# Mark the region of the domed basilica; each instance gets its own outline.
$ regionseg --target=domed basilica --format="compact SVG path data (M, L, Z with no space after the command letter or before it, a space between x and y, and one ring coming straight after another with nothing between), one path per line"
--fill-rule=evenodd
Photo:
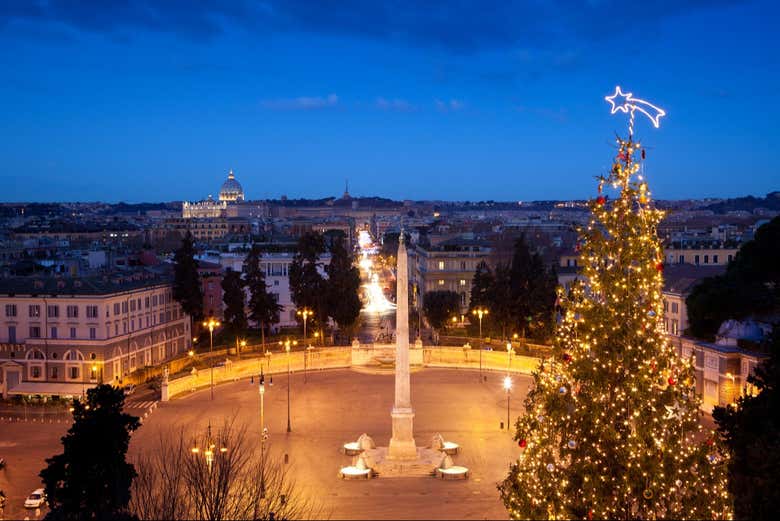
M236 202L244 200L244 193L241 185L235 178L232 168L229 172L227 180L222 184L219 195L219 201Z
M231 169L226 180L222 184L219 192L218 201L215 201L210 194L207 199L197 202L183 202L182 209L182 217L186 219L196 218L204 218L225 217L228 213L228 206L232 204L238 204L244 202L245 198L243 189Z

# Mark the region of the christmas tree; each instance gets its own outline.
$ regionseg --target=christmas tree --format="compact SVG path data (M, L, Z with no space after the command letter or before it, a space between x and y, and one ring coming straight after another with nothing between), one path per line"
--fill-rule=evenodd
M517 420L515 437L521 453L498 489L512 518L588 519L731 518L732 510L725 472L726 454L721 450L717 439L700 425L700 399L696 396L692 360L681 359L667 340L662 325L663 252L655 230L663 215L651 202L647 184L639 173L645 150L632 138L633 108L629 140L617 139L618 153L608 177L599 177L598 197L590 201L591 217L588 227L581 229L579 247L582 282L559 294L560 317L552 354L534 374L534 385L526 400L526 414ZM608 201L604 189L615 189L614 201Z

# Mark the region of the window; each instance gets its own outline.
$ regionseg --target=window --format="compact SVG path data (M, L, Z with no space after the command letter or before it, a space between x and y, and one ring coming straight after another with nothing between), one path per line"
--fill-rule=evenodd
M145 301L145 305L144 307L148 309L150 304L150 299L147 295L144 300Z
M438 269L440 270L444 270L445 268L445 261L438 261Z
M464 279L460 279L459 281L459 285L462 286L466 286L466 280Z
M51 378L53 379L57 379L58 377L58 368L57 366L53 366L51 369Z
M92 340L96 339L96 328L94 327L90 327L89 330L89 338Z
M683 255L679 255L678 259L678 263L682 264L685 263L685 256Z
M211 281L210 280L207 284L207 288L209 291L213 290L213 282Z
M50 318L58 318L59 316L59 306L57 305L51 305L47 306L47 316Z
M732 260L733 257L730 253L727 257L727 261L729 264Z
M671 334L676 335L678 334L678 321L674 319L672 319L671 322Z
M79 377L79 367L71 367L69 368L70 372L70 378L73 379L78 379Z
M74 305L68 305L66 309L67 318L78 318L78 306Z
M671 312L676 314L677 312L678 314L678 303L676 302L672 302L671 305Z
M39 366L31 366L31 378L36 379L41 378L41 367Z
M75 339L76 337L76 333L77 331L75 327L71 327L70 330L70 337L71 339Z
M155 307L156 307L158 302L158 298L157 295L153 295L152 298L152 306Z
M694 264L699 265L700 261L700 257L699 255L695 255L694 258Z
M17 306L14 304L6 304L5 309L5 316L8 317L16 317L17 315Z
M165 319L165 315L164 312L160 312L159 317L159 322L162 323L163 323Z
M279 280L274 280L274 286L279 286Z
M704 255L704 260L703 258L704 264L708 264L709 262L709 255Z
M120 312L120 305L119 303L115 303L113 307L113 313L114 315L118 315Z
M34 318L40 317L40 305L29 305L28 310L28 315L29 317Z
M668 311L668 302L665 298L663 301L663 311L666 312Z
M134 312L136 308L136 304L135 300L131 300L130 303L130 311L133 312Z
M30 338L40 338L41 334L39 326L31 326L29 329L29 334Z
M134 331L135 329L135 323L134 319L131 319L131 331Z
M50 333L51 332L50 338L55 339L57 339L58 338L57 333L58 335L57 327L51 327Z
M123 334L126 334L127 332L127 325L128 327L127 321L123 321L122 326L123 324Z
M461 261L460 266L461 266L461 270L465 271L466 269L466 263L465 261Z
M122 305L122 313L127 313L128 311L128 303L129 302L125 301L121 303Z
M438 285L441 286L443 286L445 282L444 279L439 279L438 281Z
M98 314L98 307L93 305L94 306L87 306L86 309L86 316L89 318L97 318Z
M716 254L717 255L713 255L713 264L718 264L718 255Z
M11 343L16 343L16 327L14 326L8 326L8 342Z

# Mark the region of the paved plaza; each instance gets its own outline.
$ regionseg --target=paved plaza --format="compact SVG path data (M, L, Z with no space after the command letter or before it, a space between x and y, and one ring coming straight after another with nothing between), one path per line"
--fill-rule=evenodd
M496 483L504 477L518 450L506 430L500 430L500 422L506 422L506 395L501 386L504 373L485 373L487 382L480 382L478 370L426 369L411 373L412 397L415 414L415 439L419 446L429 445L432 435L439 431L446 440L458 442L463 448L454 461L471 469L471 479L463 481L443 481L432 478L380 478L368 481L342 481L337 476L339 468L350 460L338 451L341 445L367 431L379 445L387 446L390 436L390 414L393 398L393 374L365 374L346 369L309 373L304 384L304 374L291 375L291 412L292 433L287 434L287 375L277 375L265 395L266 424L270 431L269 451L279 456L288 455L291 473L303 494L313 496L332 519L485 519L508 518L496 490ZM216 387L214 402L209 401L209 390L205 389L160 405L134 435L130 450L131 454L156 444L158 436L174 427L181 427L195 435L202 435L209 421L217 427L227 418L237 417L238 423L249 425L249 443L259 443L259 398L257 386L242 380ZM47 457L60 450L59 438L68 427L64 424L3 423L0 449L9 461L9 469L0 472L0 486L10 495L8 516L30 515L19 508L25 495L38 485L37 475ZM513 417L520 414L531 378L516 375L511 404Z

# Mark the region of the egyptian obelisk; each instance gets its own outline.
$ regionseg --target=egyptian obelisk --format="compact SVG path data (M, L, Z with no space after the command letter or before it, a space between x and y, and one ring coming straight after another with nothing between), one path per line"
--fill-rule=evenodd
M414 413L411 405L410 384L409 337L408 314L408 261L403 228L399 237L399 245L397 255L397 293L396 328L395 385L395 395L394 406L391 412L392 424L392 433L387 456L391 460L413 460L418 458L413 432L413 423Z

